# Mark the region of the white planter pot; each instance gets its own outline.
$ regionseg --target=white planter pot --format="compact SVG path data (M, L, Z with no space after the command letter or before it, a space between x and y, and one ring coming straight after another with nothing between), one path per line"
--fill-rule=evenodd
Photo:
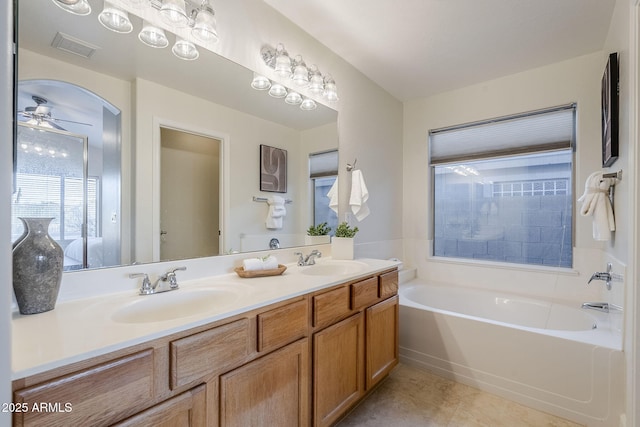
M332 237L331 241L332 247L332 258L342 260L354 260L354 238Z
M329 244L331 239L329 235L315 236L310 236L306 235L305 238L305 245L310 245Z

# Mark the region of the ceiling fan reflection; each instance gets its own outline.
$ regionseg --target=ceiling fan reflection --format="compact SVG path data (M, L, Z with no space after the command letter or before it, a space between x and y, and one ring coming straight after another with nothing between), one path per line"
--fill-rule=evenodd
M18 115L24 118L26 123L42 127L60 130L67 130L56 123L58 122L63 122L89 126L92 126L92 124L56 118L51 115L52 107L45 105L48 103L47 99L36 95L32 95L32 98L36 105L26 107L23 111L18 111Z

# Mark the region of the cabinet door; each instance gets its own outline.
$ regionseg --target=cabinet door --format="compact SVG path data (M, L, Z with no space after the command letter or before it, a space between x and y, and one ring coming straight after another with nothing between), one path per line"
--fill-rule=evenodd
M283 426L308 426L310 421L309 412L309 340L305 338L223 375L220 378L220 427Z
M145 427L149 426L160 427L206 427L206 413L205 386L201 385L191 390L174 397L115 425L112 427Z
M371 307L366 310L366 387L368 389L375 385L379 380L385 377L398 362L398 319L399 301L398 296L394 296Z
M364 316L361 312L334 325L314 334L313 362L314 366L314 426L329 426L334 422L354 403L361 397L364 391Z

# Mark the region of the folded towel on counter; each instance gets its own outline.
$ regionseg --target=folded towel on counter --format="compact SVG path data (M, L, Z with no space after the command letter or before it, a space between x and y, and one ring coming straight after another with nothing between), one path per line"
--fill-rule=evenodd
M267 202L269 206L269 209L267 217L265 221L266 228L271 229L281 229L283 225L283 219L286 215L285 203L285 199L279 196L272 196L267 198Z
M338 197L338 178L337 176L331 188L327 194L327 196L329 199L329 208L335 212L337 215L338 211L338 206L339 202Z
M245 271L268 270L274 269L278 268L278 262L275 256L270 255L264 258L251 258L243 260L243 267Z
M612 231L616 230L613 210L608 196L610 187L616 183L617 178L603 178L603 172L599 171L591 174L585 182L585 190L582 196L577 200L583 204L580 210L581 216L593 216L593 240L606 241L610 240Z
M369 215L370 211L367 205L369 194L365 183L363 173L359 170L354 170L352 173L352 178L350 200L349 204L353 213L358 221L361 221Z

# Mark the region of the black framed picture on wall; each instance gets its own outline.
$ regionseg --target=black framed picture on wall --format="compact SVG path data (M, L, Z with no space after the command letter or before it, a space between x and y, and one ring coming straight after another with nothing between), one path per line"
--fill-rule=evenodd
M610 53L602 80L601 92L602 124L602 167L610 167L617 159L619 154L619 125L618 121L619 111L619 53Z
M287 190L287 151L285 150L265 145L260 145L260 191L285 193Z

